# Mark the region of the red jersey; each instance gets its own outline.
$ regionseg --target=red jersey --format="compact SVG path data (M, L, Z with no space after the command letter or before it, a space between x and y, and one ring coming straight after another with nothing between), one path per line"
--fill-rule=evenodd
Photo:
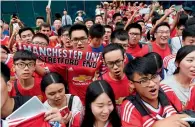
M186 107L186 109L190 109L195 111L195 100L194 102L195 98L195 86L191 88L190 91L190 97Z
M40 85L41 87L41 79L36 77L34 79L34 86L32 88L28 89L24 89L20 83L18 79L16 82L16 85L18 89L18 92L23 96L37 96L43 103L46 99L44 93L42 93L41 89ZM15 81L13 82L12 83L12 88L10 92L9 93L10 96L16 96L17 92L16 94L16 90L14 86Z
M136 47L132 48L129 47L126 52L130 54L135 57L137 57L137 53L143 48L138 44L137 43Z
M115 95L115 100L117 100L121 97L126 97L130 95L129 88L130 84L129 81L125 75L124 76L121 80L115 80L110 77L109 72L107 72L107 73L103 75L103 79L109 83L113 90Z
M146 114L142 115L137 108L138 106L135 107L135 106L131 101L127 100L124 101L121 106L121 113L122 125L126 127L128 126L145 127L150 127L158 120L159 120L164 117L166 118L167 117L177 113L177 112L171 104L172 103L176 102L177 100L179 104L179 102L178 99L174 93L171 88L170 88L165 85L161 85L162 90L163 90L166 95L168 99L167 103L171 101L171 103L165 105L163 104L162 106L163 100L164 99L161 99L160 104L158 109L156 109L152 108L152 106L145 102L141 100L139 101L142 101L144 105L149 110L150 114ZM174 105L178 110L178 107L175 103ZM174 100L175 98L176 100Z
M171 50L168 44L167 43L165 49L160 48L156 43L157 42L152 42L152 51L150 52L155 52L159 54L162 58L163 59L167 56L171 54ZM150 49L149 51L149 46L147 45L146 44L138 54L138 56L142 56L148 53L149 53Z
M6 45L4 46L8 47L9 40L9 36L4 36L3 40L2 38L1 41L1 45Z

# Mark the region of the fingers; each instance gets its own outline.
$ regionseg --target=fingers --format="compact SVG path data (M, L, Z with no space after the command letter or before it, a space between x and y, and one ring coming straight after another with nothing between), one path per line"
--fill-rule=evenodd
M70 112L66 114L63 118L64 123L67 124L70 120L72 116L72 113Z
M180 125L180 127L190 127L190 124L189 126L188 122L181 120L178 121Z
M55 108L56 109L49 110L51 111L46 112L44 118L45 116L45 121L52 121L50 122L55 121L61 122L62 120L61 114L60 114L59 110Z

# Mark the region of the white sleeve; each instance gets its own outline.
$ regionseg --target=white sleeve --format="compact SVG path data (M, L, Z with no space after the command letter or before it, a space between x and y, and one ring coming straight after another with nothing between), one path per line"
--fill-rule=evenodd
M74 96L72 105L72 109L71 110L73 115L79 111L82 111L83 108L82 103L79 97L78 96Z

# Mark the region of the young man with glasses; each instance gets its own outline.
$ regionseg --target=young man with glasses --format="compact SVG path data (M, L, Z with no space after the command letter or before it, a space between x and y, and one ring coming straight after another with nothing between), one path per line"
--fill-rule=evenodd
M36 56L31 52L27 50L22 50L24 51L17 51L14 55L13 59L14 63L15 75L16 73L17 80L13 81L12 83L12 87L10 91L9 92L10 96L35 96L39 97L39 98L43 103L45 99L41 91L40 86L41 79L33 76L34 74L36 62Z
M108 72L104 74L101 78L107 81L111 86L113 90L115 95L115 99L117 103L117 104L121 104L121 102L125 97L130 95L130 90L129 92L130 84L128 80L123 71L125 65L124 61L125 57L125 51L121 45L116 43L112 43L108 45L107 45L104 50L102 54L104 61L105 65L107 66Z
M135 92L136 93L126 98L123 102L121 106L121 111L122 125L126 127L132 126L141 127L189 127L189 124L181 119L189 116L182 114L177 114L176 115L177 111L181 111L181 106L178 99L174 93L172 89L165 85L160 85L160 77L158 73L157 74L158 70L156 63L151 64L150 59L145 58L147 57L143 57L141 58L137 58L132 61L128 63L124 70L127 77L131 83L134 88Z

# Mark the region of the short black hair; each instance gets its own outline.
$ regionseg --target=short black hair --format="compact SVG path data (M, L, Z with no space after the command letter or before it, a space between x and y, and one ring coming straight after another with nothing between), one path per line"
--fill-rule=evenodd
M113 32L113 28L109 25L104 25L104 28L108 28L112 30L110 31Z
M50 28L51 31L51 27L50 24L44 22L44 24L43 22L40 26L40 31L42 28L42 27L46 28Z
M125 25L123 23L119 22L117 22L116 25L115 30L120 29L124 29Z
M45 36L47 35L40 33L38 33L34 35L32 39L32 40L37 37L44 38L47 42L49 45L49 40L48 36Z
M94 24L94 20L90 18L86 18L88 19L85 19L84 24L89 21L92 21Z
M101 17L103 20L103 16L101 15L97 15L96 14L95 19L98 17Z
M2 50L3 49L8 53L10 53L10 51L5 45L1 45Z
M155 29L154 32L155 30L155 34L157 32L158 28L162 26L167 26L170 30L170 26L167 22L163 22L159 24L158 24Z
M89 30L89 34L92 39L95 38L99 38L103 37L103 36L105 33L105 28L100 24L95 24L91 26Z
M112 42L116 39L123 41L130 39L129 38L128 32L122 29L116 29L118 30L114 30L111 35L111 42Z
M77 30L81 30L85 31L85 32L88 37L88 30L86 26L82 24L75 24L71 26L69 32L69 36L71 39L72 32Z
M140 30L140 35L142 32L142 28L140 24L136 23L131 23L133 24L129 24L126 29L126 30L128 33L130 29L135 28Z
M140 75L146 75L151 74L153 75L157 73L157 68L155 68L153 67L154 63L155 62L148 62L151 60L145 57L138 57L134 59L125 66L124 71L126 75L129 80L133 81L134 75L136 73L138 73Z
M182 40L185 40L187 36L188 37L195 37L195 30L194 30L191 28L185 28L182 33Z
M24 60L22 61L28 60L32 60L36 62L37 57L35 57L37 56L30 51L28 50L21 50L19 51L18 51L14 54L13 59L14 63L19 60Z
M141 23L145 23L144 20L140 19L142 20L137 20L136 23L143 22Z
M112 51L116 50L120 50L123 57L124 58L125 49L122 47L123 46L117 43L111 43L107 45L103 50L102 55L103 59L105 59L105 54Z
M122 17L120 13L115 13L112 18L114 20L115 20L117 16L121 16Z
M67 26L60 27L58 31L58 36L61 36L65 31L69 31L71 26L72 25L65 25Z
M25 28L21 28L18 33L19 33L20 38L21 37L21 33L25 31L30 30L34 36L34 34L35 34L32 28L28 27L23 27Z
M123 17L122 21L128 21L128 18L127 17Z
M37 19L35 20L39 19L42 19L44 21L45 20L43 16L39 16L35 18Z
M160 17L158 15L157 17L153 17L152 20L152 25L155 25L158 19L159 21Z
M10 70L8 66L2 62L1 63L1 76L4 80L6 83L10 80Z

